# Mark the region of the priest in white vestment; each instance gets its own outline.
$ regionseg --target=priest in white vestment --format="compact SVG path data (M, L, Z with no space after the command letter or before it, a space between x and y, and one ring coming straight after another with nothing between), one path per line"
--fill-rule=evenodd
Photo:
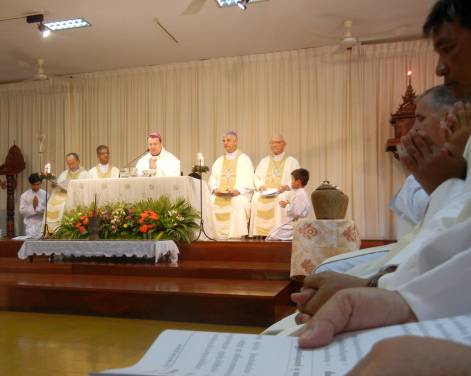
M88 179L89 177L88 171L80 166L80 160L77 153L72 152L66 155L66 163L68 168L61 173L53 184L52 193L47 205L47 216L46 221L49 231L53 232L59 225L64 213L65 205L67 198L67 191L70 180L83 179Z
M284 240L288 241L293 239L294 227L297 220L301 218L305 218L313 215L313 210L310 198L304 188L307 184L309 180L309 172L305 169L297 169L291 172L292 180L290 184L292 191L289 200L283 200L279 202L279 206L285 209L286 213L285 218L286 216L285 222L279 226L274 228L267 236L266 240Z
M88 171L89 176L91 179L114 178L119 178L120 172L118 168L110 164L110 153L108 145L99 145L96 150L97 154L98 161L99 163L94 167Z
M164 148L162 144L162 136L158 133L150 133L148 137L148 152L142 157L138 161L136 165L137 173L140 177L144 175L161 177L176 176L181 176L181 167L180 160Z
M211 204L213 209L216 234L217 239L240 238L248 235L248 223L250 216L250 203L252 194L254 187L254 170L253 165L249 157L238 149L238 137L236 133L231 131L225 134L223 138L223 143L226 154L218 158L213 164L209 181L209 185L211 192Z
M47 202L47 194L45 190L41 189L41 179L37 173L34 173L29 176L29 182L32 188L22 193L20 200L20 206L19 211L22 216L25 227L25 236L32 238L39 238L42 234L42 227L44 212Z
M249 237L260 236L264 237L268 235L270 231L286 222L286 211L278 204L288 199L291 186L291 172L299 168L299 163L294 157L290 156L285 153L286 142L280 134L272 138L270 142L271 154L263 158L257 166L254 179L255 189L251 205L251 215Z

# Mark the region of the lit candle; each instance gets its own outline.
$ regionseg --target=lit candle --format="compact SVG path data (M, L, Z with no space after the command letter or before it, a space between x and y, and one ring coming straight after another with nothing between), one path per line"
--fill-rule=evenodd
M411 85L411 82L412 70L408 70L407 74L408 80L408 85Z
M46 174L50 174L51 172L51 164L49 163L47 163L44 168L45 175Z
M204 158L201 152L198 152L197 159L197 164L201 166L205 165L204 164Z

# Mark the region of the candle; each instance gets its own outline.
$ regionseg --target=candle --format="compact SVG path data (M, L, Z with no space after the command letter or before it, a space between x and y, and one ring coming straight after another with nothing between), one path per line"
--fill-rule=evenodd
M50 174L51 172L51 164L49 163L47 163L44 168L45 175L46 174Z
M408 70L407 74L408 80L408 84L411 85L411 82L412 70Z
M198 152L197 159L197 164L201 166L205 165L204 164L204 158L201 152Z

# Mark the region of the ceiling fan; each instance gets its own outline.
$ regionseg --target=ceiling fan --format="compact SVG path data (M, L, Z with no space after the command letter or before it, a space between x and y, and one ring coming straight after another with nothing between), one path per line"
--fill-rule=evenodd
M393 29L371 34L361 37L355 36L352 32L353 20L348 19L343 22L344 34L340 41L338 38L321 35L317 35L318 37L337 41L338 48L332 53L336 54L340 54L357 46L361 45L408 40L417 39L421 37L421 35L417 33L406 33L411 27L411 25L403 25Z
M36 81L41 81L46 80L48 79L48 75L45 73L44 68L44 62L45 62L43 58L37 58L36 60L37 70L34 74L31 80Z
M18 64L26 69L32 73L30 77L20 81L45 81L47 80L62 81L66 78L46 73L44 66L45 62L44 58L38 58L35 60L35 64L34 69L31 63L29 63L23 60L19 60Z

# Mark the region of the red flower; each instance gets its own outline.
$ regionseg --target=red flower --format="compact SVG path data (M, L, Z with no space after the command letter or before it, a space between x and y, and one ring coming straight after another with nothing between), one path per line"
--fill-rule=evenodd
M139 227L139 231L142 233L147 233L148 231L148 227L147 225L143 225Z
M85 231L85 227L81 226L80 225L79 230L80 234L83 234Z

